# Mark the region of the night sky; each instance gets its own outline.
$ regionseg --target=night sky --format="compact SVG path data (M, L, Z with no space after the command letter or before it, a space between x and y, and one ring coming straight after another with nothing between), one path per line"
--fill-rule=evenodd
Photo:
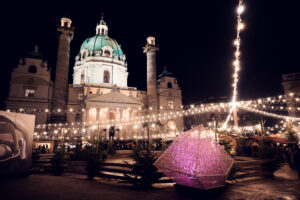
M108 23L109 31L109 36L117 40L127 57L129 77L128 84L142 90L146 90L146 58L141 49L146 43L146 37L152 35L156 37L160 48L157 58L157 70L158 74L162 72L164 65L171 72L176 74L183 92L183 100L185 104L197 102L210 97L216 97L231 96L232 73L233 69L232 65L233 59L236 19L236 7L239 0L193 1L136 1L118 1L100 0L98 1L39 1L35 2L27 1L18 2L10 1L5 5L0 13L1 19L1 65L0 69L1 93L0 102L7 98L10 73L17 64L21 56L32 50L35 44L39 45L41 53L48 62L54 76L57 51L57 38L56 25L60 23L60 18L66 15L70 17L75 28L75 34L71 46L70 69L69 83L72 82L72 71L75 59L84 40L95 35L95 28L101 17L101 13L104 13L104 20ZM242 17L247 27L242 34L241 52L242 66L239 87L239 98L244 99L272 96L283 93L281 85L281 74L300 72L300 61L299 57L300 37L299 23L300 19L297 1L261 0L245 0L246 9Z

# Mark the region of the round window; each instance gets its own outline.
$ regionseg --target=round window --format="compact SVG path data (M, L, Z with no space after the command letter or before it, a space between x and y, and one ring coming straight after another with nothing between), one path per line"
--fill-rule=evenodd
M28 72L31 73L36 73L37 71L37 70L36 66L32 65L28 68Z

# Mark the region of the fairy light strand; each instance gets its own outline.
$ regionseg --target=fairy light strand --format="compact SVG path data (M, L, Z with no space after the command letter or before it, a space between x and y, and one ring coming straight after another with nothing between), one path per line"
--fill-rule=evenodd
M244 28L244 24L242 22L241 15L243 12L245 8L243 5L243 0L239 0L239 4L237 10L237 31L236 38L234 42L234 44L236 48L234 55L235 59L233 63L234 68L233 79L233 85L232 83L233 90L232 95L232 99L231 104L232 102L232 106L223 126L224 128L228 126L227 125L230 119L230 117L232 114L233 112L236 116L236 103L238 95L238 90L239 72L241 67L240 60L240 33L243 28Z

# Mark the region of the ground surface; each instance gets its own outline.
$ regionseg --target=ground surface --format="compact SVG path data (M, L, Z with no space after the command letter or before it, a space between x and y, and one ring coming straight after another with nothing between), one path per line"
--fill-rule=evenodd
M62 176L42 175L35 174L24 178L19 178L4 180L0 180L0 200L24 200L29 199L50 200L74 200L80 199L85 200L118 199L130 199L153 200L157 199L162 200L173 199L171 200L184 199L256 199L300 199L300 181L275 178L269 179L257 179L238 182L228 184L224 189L207 192L200 192L182 188L180 192L176 192L172 184L156 185L152 190L139 190L127 184L121 184L113 181L101 180L88 181L84 175L70 174L66 174Z

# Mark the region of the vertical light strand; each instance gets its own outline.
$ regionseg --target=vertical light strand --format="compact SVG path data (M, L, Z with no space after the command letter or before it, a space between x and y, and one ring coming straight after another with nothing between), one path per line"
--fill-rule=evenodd
M224 124L223 123L223 128L226 128L229 120L232 113L234 114L235 127L239 126L238 125L237 120L237 115L236 110L237 104L238 90L239 72L241 67L240 60L240 31L244 29L244 25L242 22L241 15L245 9L243 5L243 0L239 0L239 4L237 10L237 33L236 38L234 42L234 44L236 48L234 55L235 59L233 63L234 69L233 78L233 82L232 86L233 88L231 104L231 108L229 113Z

